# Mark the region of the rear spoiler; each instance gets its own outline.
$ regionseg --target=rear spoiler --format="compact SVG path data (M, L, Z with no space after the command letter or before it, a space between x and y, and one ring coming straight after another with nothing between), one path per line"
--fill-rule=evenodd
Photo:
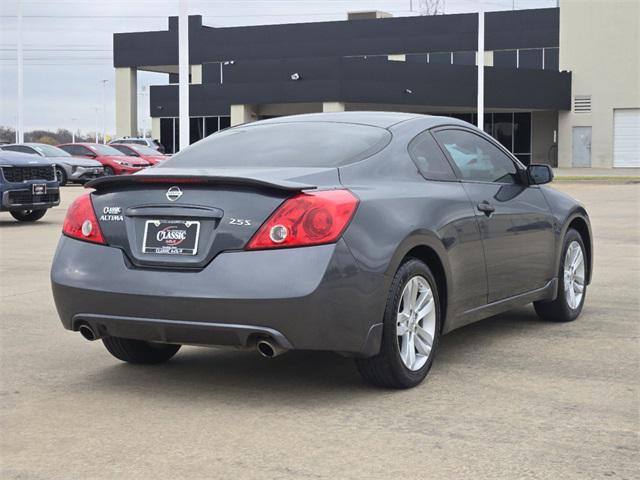
M85 183L84 187L99 190L116 187L135 185L156 184L196 184L217 185L240 186L259 187L284 191L295 192L304 190L317 188L317 186L283 180L273 180L248 177L225 176L211 175L167 175L157 174L151 175L147 174L145 175L132 175L100 177Z

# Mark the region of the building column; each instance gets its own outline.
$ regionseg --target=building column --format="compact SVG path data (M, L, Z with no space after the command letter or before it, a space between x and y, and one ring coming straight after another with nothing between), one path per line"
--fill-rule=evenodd
M195 65L191 65L190 68L190 83L193 84L202 84L202 66L201 64L197 64Z
M257 118L256 107L255 105L239 104L231 105L230 112L230 122L231 126L234 126L255 121Z
M116 137L131 136L138 136L137 113L137 69L133 68L124 67L122 68L116 68L115 75L116 123Z
M158 117L152 117L151 120L151 138L159 141L160 139L160 129L161 119Z
M344 102L323 102L323 112L344 112L345 110L345 106Z

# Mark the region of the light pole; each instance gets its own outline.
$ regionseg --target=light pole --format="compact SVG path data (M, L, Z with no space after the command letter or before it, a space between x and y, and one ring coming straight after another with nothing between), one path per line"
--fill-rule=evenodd
M180 151L189 145L190 137L189 104L189 66L188 11L188 0L180 0L179 3L179 96L179 145Z
M102 107L103 111L103 115L102 136L103 144L106 144L106 85L108 81L109 80L105 79L100 81L101 82L103 86L102 93L102 100L103 105Z
M485 18L483 0L479 0L478 23L478 32L477 71L477 127L482 130L484 126L484 52L485 48L484 45L485 35L484 20Z
M23 110L23 46L22 23L23 18L22 13L22 4L21 0L18 0L17 4L18 12L17 11L18 19L18 31L17 54L17 94L18 98L17 99L17 143L24 143Z
M98 134L98 115L99 109L98 107L94 107L95 113L95 143L99 143Z
M73 118L71 119L72 125L72 132L71 130L72 136L72 143L75 143L75 131L76 123L78 119L77 118Z
M148 112L143 115L142 126L142 130L143 136L146 140L146 136L147 116L150 111L150 106L146 98L150 96L150 94L147 90L147 86L143 85L141 88L140 96L142 99L143 111Z

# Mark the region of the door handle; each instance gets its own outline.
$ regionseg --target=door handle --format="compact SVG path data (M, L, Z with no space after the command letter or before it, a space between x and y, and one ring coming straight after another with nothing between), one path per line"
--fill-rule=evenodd
M487 201L483 201L477 205L477 209L482 212L487 216L490 216L494 211L495 213L495 206L494 206Z

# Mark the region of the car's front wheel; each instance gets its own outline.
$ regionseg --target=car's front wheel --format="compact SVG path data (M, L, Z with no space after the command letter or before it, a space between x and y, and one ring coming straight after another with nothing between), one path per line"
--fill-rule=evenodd
M558 275L559 282L557 298L553 301L542 301L534 302L534 308L539 317L545 320L560 322L568 322L576 319L581 312L586 296L587 260L584 243L580 234L575 229L569 229L564 239L562 258Z
M104 176L111 176L115 175L115 171L111 167L107 166L105 167L104 168Z
M17 220L23 222L33 222L38 220L42 218L46 213L46 209L39 209L37 210L28 210L10 211L11 215Z
M422 382L431 367L439 343L441 318L439 296L435 278L426 264L418 259L410 259L401 265L394 277L388 297L384 316L383 335L381 349L378 355L368 358L356 360L359 372L369 382L379 386L390 388L410 388Z
M102 338L103 343L108 351L115 357L125 362L139 364L156 364L165 362L172 358L180 348L180 345L152 343L140 340L128 339L108 336Z
M67 177L66 173L63 168L57 166L56 171L56 178L59 184L59 186L64 186L66 185L68 180Z

